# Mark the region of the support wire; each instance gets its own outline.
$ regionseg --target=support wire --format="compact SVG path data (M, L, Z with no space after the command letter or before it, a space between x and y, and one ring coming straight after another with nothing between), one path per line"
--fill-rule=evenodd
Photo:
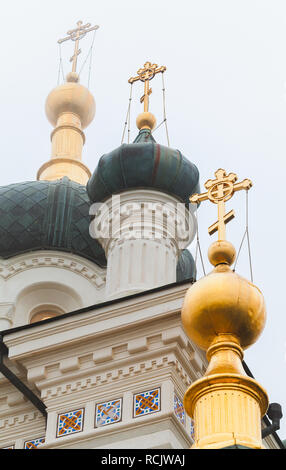
M199 237L199 227L198 210L198 206L197 204L196 213L197 226L196 243L195 261L195 265L197 269L197 263L198 253L199 253L204 276L206 275L203 259L201 249Z
M60 74L62 73L63 82L65 79L63 67L62 55L61 50L61 44L59 44L59 62L58 75L57 84L59 87L60 81Z
M168 129L167 125L166 108L166 104L165 87L164 78L164 74L162 71L162 84L163 102L163 119L159 125L154 129L152 133L153 133L158 129L162 126L161 125L165 123L166 136L167 138L168 146L170 146Z
M128 107L125 121L124 126L121 142L121 144L123 143L125 135L127 124L128 126L128 144L130 141L130 123L131 107L132 95L132 91L133 83L131 83L130 86L130 94Z
M247 238L248 251L249 263L250 270L251 282L253 282L253 277L252 260L250 244L249 229L248 223L249 211L248 194L248 190L246 190L246 228L239 248L237 257L234 266L233 270L235 271L235 270L237 263L245 238Z
M81 73L83 70L88 59L89 58L90 58L89 67L88 84L88 88L89 88L91 72L92 59L93 53L92 55L95 40L96 32L96 30L95 29L93 36L92 42L88 53L83 63L79 72L79 77L81 74Z

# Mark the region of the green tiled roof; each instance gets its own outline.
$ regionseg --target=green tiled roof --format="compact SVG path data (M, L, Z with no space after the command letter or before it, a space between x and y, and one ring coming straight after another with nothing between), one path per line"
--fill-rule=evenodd
M90 202L85 187L64 177L60 180L52 181L33 181L14 184L0 188L0 257L7 258L30 251L43 249L58 250L74 253L89 259L102 266L106 266L106 261L104 251L97 241L91 238L89 231L90 218L89 213Z
M32 181L8 185L0 188L0 257L6 259L22 253L38 250L58 250L77 254L86 258L103 267L107 265L104 251L98 241L92 238L89 233L90 216L89 215L90 201L85 187L65 177L55 181ZM194 267L193 258L187 250L183 250L177 266L177 281L193 277Z

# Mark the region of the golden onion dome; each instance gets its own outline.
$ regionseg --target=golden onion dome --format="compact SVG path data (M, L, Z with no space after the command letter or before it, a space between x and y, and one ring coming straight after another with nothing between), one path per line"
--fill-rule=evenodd
M192 285L187 292L182 309L182 322L189 337L203 349L207 350L218 335L228 334L237 337L242 348L245 349L255 342L264 328L266 317L266 310L263 296L260 290L252 283L231 270L229 265L235 260L235 250L229 242L215 242L210 248L209 253L210 262L216 266L212 272Z
M47 98L45 108L47 117L51 124L55 127L61 114L66 113L72 113L78 116L81 122L81 128L84 129L90 124L94 117L95 113L95 101L92 95L88 89L82 85L78 83L78 77L76 73L71 73L67 76L67 80L64 84L57 87L50 92Z

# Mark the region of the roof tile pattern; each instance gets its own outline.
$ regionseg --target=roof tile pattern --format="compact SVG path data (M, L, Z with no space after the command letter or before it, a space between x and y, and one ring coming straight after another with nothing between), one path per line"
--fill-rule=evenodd
M90 203L85 187L74 182L65 177L60 180L52 181L33 181L14 184L0 188L0 257L7 258L29 251L44 249L67 251L80 255L93 261L102 266L106 266L106 261L104 251L97 241L91 238L89 231L90 218L89 213Z

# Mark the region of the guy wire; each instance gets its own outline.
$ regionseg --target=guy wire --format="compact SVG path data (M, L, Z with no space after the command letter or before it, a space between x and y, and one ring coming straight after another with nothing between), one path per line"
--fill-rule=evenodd
M132 88L133 84L131 82L130 87L130 91L129 102L126 117L124 125L124 127L121 141L121 145L123 143L126 129L128 123L128 142L129 144L130 128L130 113L131 109L132 93Z

